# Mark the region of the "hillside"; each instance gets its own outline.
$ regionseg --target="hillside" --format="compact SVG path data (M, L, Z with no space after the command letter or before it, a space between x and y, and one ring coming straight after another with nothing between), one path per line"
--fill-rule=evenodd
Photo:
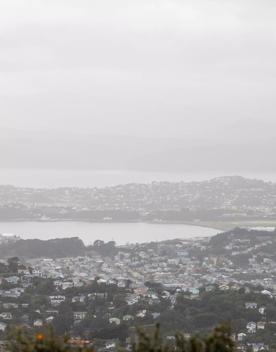
M73 257L83 255L85 252L85 247L82 241L78 238L65 238L63 239L53 239L45 241L36 239L22 240L21 239L15 242L0 245L0 257L3 258L15 257L28 258L35 258L46 257L51 258L68 257L72 256Z
M68 220L91 221L123 221L194 222L210 225L212 222L216 228L226 228L223 224L229 223L228 229L234 227L235 223L240 224L247 222L249 224L275 224L276 214L276 184L259 180L254 180L236 176L216 178L208 181L198 182L180 182L176 183L162 182L154 182L150 184L131 184L102 188L74 188L40 189L18 188L10 186L0 186L0 221L12 220Z

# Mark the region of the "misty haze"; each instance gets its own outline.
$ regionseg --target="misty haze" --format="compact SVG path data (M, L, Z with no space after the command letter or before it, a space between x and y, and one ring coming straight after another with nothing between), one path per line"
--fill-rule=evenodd
M0 351L19 352L100 352L147 352L151 351L184 352L274 352L276 348L276 166L272 155L275 149L276 4L273 0L139 0L55 0L1 0L0 5L0 319Z

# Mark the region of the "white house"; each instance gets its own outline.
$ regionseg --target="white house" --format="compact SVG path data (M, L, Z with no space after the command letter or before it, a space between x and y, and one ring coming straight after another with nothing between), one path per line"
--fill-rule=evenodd
M53 322L54 318L54 316L50 316L45 319L45 320L47 324L49 324Z
M73 288L74 287L74 283L71 281L67 281L69 282L62 282L62 285L61 286L63 290L65 290L69 288Z
M191 295L190 297L193 298L198 298L199 296L200 291L199 290L198 288L189 288L189 291Z
M256 333L257 324L254 322L249 322L246 326L248 333L252 334Z
M87 298L83 295L79 295L81 296L76 296L72 298L72 303L78 303L76 302L80 303L84 303L85 302L85 298Z
M0 331L4 332L6 330L7 324L3 322L0 322Z
M42 327L43 325L43 321L40 319L38 319L34 321L33 324L34 327Z
M237 341L240 342L244 341L247 335L245 333L241 332L242 333L238 333L237 336Z
M84 320L87 315L87 312L83 311L79 312L75 312L73 313L74 319L75 320Z
M248 345L251 346L251 347L253 351L254 352L264 351L268 350L268 346L267 346L263 343L252 343Z
M271 299L273 296L271 292L267 290L264 290L260 292L262 293L262 294L270 297Z
M265 322L261 321L257 323L257 329L262 330L266 329L265 328Z
M266 308L264 307L260 307L258 310L260 314L264 315L265 313Z
M245 308L248 309L257 309L258 305L256 302L246 302L245 304Z
M160 315L160 313L158 312L153 312L152 315L153 319L157 319Z
M64 302L66 298L65 296L58 295L56 296L49 296L50 302L52 306L57 306L63 302Z
M5 303L3 303L3 308L6 309L18 309L18 305L17 303L7 302Z
M145 309L140 311L135 315L140 318L144 318L146 316L147 310L146 311Z
M123 321L127 321L134 320L134 317L131 315L124 315L123 317Z
M19 281L20 280L18 276L9 276L11 277L6 277L5 280L6 281L11 284L17 284Z
M11 320L13 318L11 313L9 312L3 312L0 314L0 318L4 319L5 320Z
M113 317L114 318L110 318L109 321L110 324L120 325L121 322L119 318Z

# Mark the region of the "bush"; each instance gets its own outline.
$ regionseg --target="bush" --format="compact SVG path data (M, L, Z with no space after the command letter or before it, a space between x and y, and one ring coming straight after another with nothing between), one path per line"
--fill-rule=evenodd
M87 347L83 345L77 346L73 344L69 337L60 337L56 335L51 327L47 327L38 333L34 333L29 330L22 328L16 328L12 329L8 335L7 351L12 352L74 352L94 352L93 348Z
M202 337L198 336L194 336L190 338L186 338L183 334L177 333L172 343L164 342L161 336L159 324L158 324L152 337L139 328L136 342L132 348L133 352L234 352L234 344L231 338L231 329L227 326L221 326L216 328L211 335ZM20 328L12 329L9 335L7 349L8 352L71 352L75 351L80 352L90 352L94 351L93 348L88 345L82 344L75 345L68 337L60 337L54 334L53 329L48 327L35 334L28 330Z
M198 336L194 336L190 338L185 338L184 334L178 333L176 334L173 343L164 343L160 335L160 328L158 325L153 336L149 337L143 330L139 330L138 335L138 340L136 344L134 344L133 349L134 352L169 352L173 351L182 352L234 352L234 343L231 338L231 331L230 326L224 325L216 328L210 336L200 337Z

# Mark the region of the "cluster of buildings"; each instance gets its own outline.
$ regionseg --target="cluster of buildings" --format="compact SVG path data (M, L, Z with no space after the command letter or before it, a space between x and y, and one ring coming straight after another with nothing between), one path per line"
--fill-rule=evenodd
M19 188L8 186L0 186L0 209L4 206L3 215L7 214L7 207L15 211L8 216L16 216L46 219L54 217L59 218L72 218L80 216L79 212L106 212L100 220L116 220L110 212L134 212L138 214L132 216L131 220L186 220L211 220L218 219L222 220L245 219L274 219L276 211L276 184L255 180L251 180L236 176L233 177L223 177L201 182L178 182L174 183L164 182L155 182L148 184L136 184L120 185L112 187L83 189L75 188L41 189ZM157 212L183 212L180 219L168 218L168 214L164 215ZM122 219L128 220L125 213Z
M72 281L87 280L99 276L102 282L114 280L123 287L125 282L131 281L133 285L139 287L148 281L157 282L168 288L179 288L196 292L200 287L208 285L216 285L225 290L232 287L240 288L247 284L261 286L270 291L272 296L276 290L276 258L271 250L276 244L275 232L265 232L257 238L240 238L236 236L231 237L231 233L228 234L227 243L218 245L215 239L210 240L206 238L187 240L178 240L141 244L132 244L114 247L114 253L110 256L103 255L95 247L88 251L86 256L70 258L40 259L30 261L31 265L43 274L55 279L69 274ZM251 231L247 231L250 237ZM217 238L224 235L220 234Z
M12 263L0 262L1 272L0 277L0 333L4 334L9 323L22 324L34 329L40 328L46 324L59 322L58 317L66 311L71 314L67 321L71 320L71 332L77 336L82 332L97 326L100 320L102 328L108 331L117 328L125 339L125 329L137 325L146 325L161 321L165 310L174 309L180 294L190 300L202 300L202 293L237 292L244 290L249 292L258 292L259 301L245 300L244 309L248 314L243 328L236 332L234 337L240 349L244 350L250 345L255 352L267 349L268 341L260 341L260 334L269 330L276 324L268 313L275 304L276 294L276 237L275 232L236 230L210 239L176 240L143 244L116 246L107 254L101 247L101 242L96 246L89 247L85 255L76 257L24 259L24 265L16 262L15 257ZM106 339L105 346L114 346L114 339ZM14 266L17 265L16 272L12 272ZM87 338L93 338L88 334Z

